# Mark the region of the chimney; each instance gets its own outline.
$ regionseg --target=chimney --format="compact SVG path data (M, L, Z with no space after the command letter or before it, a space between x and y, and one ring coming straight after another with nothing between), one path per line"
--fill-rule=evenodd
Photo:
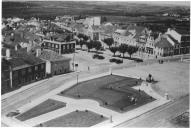
M10 49L6 49L6 58L9 59L10 59Z
M36 49L36 57L39 57L41 54L41 49Z

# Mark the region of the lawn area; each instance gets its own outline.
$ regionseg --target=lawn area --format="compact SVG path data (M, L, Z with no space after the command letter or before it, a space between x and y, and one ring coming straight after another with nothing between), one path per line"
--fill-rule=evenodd
M66 106L66 103L50 99L49 99L45 101L29 110L21 114L16 117L18 120L23 121L30 119L34 117L36 117L43 114L50 112L55 110Z
M66 96L74 98L85 98L97 100L100 104L101 106L120 112L124 112L132 109L152 101L155 100L142 91L138 91L130 87L132 87L141 84L141 80L133 78L120 76L114 75L109 75L107 76L106 76L94 79L80 83L64 91L59 94L60 95ZM133 97L138 99L136 103L131 101L132 96Z
M37 127L41 126L46 127L89 127L101 122L107 119L106 117L102 116L90 111L75 111L73 112L72 112L63 116L57 118L38 125L37 126Z

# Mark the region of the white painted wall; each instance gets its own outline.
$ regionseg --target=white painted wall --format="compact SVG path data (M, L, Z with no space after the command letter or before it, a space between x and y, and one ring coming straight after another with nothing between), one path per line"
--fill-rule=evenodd
M50 61L46 61L46 73L50 74L51 72L51 62Z

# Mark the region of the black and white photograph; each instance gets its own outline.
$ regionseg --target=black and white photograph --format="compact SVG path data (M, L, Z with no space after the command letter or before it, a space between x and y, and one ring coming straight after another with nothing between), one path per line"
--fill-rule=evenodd
M99 0L55 0L2 0L1 3L1 110L1 127L70 127L115 128L189 128L190 110L190 0L168 1L157 1Z

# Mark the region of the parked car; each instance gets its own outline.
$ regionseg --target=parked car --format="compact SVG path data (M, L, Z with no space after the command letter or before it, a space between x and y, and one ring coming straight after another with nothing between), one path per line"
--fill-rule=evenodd
M105 59L105 57L97 54L95 54L94 56L93 54L93 59L97 59L95 58L100 59Z
M124 62L120 59L113 58L108 61L113 62L114 62L118 64L122 63Z

